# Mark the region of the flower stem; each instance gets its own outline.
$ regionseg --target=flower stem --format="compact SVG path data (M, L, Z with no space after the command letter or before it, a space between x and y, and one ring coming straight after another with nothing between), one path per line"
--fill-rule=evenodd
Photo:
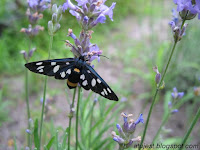
M78 92L78 97L77 106L76 119L76 145L75 150L78 150L78 121L79 109L79 105L80 97L81 87L79 87Z
M200 106L199 108L195 116L195 117L192 122L190 126L190 127L185 135L181 144L181 145L185 145L186 142L192 130L199 119L200 117ZM183 149L181 148L179 148L179 150Z
M74 102L76 93L76 89L75 87L74 92L71 106L70 107L71 111L70 109L69 119L69 123L68 134L68 150L70 150L70 138L71 134L70 136L71 130L71 122L73 117L73 113L72 109L74 108Z
M160 126L152 142L153 145L154 143L157 139L159 134L160 134L162 128L166 123L168 120L170 116L170 113L167 113L169 114L165 117Z
M25 90L26 94L26 99L27 113L28 125L28 129L30 129L30 124L29 119L31 118L30 111L29 96L29 80L28 73L28 69L26 69L25 72L25 88L26 92ZM28 142L28 146L30 149L31 150L32 145L31 142L32 144L31 139L31 135L29 134L27 134ZM29 52L31 50L31 46L32 40L33 39L29 38ZM26 60L26 63L28 63L28 60Z
M28 74L28 69L26 69L25 72L25 83L26 95L26 99L27 111L28 125L28 129L30 129L30 125L29 121L30 117L30 113L29 100L29 89L28 91L29 87L29 83L28 79L29 81ZM27 134L28 138L28 147L31 148L31 137L29 133ZM25 62L28 63L28 62L29 61Z
M90 123L90 129L92 129L93 117L93 112L95 104L95 102L93 102L92 108L90 114L91 114ZM92 130L90 130L89 133L89 149L91 146L91 140Z
M44 114L44 110L46 98L46 94L47 80L47 76L45 76L44 87L43 96L42 111L41 116L40 127L40 131L39 136L40 134L39 138L40 136L40 141L39 145L41 145L42 130L43 122ZM53 42L53 35L50 35L49 52L48 50L48 59L50 59L50 52L52 48Z
M154 95L153 100L151 104L147 119L145 126L145 127L142 138L139 148L139 150L140 150L143 144L145 137L149 122L151 115L156 99L158 92L160 87L163 82L165 75L167 71L173 55L174 51L178 41L176 39L174 42L173 48L172 48L170 56L168 60L167 65L164 71L163 75L159 84Z

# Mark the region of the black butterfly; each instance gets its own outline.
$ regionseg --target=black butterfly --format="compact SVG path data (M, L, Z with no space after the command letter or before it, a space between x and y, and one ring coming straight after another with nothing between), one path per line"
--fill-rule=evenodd
M80 56L79 58L70 58L60 59L46 60L34 62L31 62L24 65L30 70L30 71L41 74L49 76L53 76L57 79L67 79L67 84L70 89L75 88L77 87L78 83L86 90L90 89L95 92L108 99L118 101L118 97L116 95L103 79L102 79L92 67L86 63L84 56Z

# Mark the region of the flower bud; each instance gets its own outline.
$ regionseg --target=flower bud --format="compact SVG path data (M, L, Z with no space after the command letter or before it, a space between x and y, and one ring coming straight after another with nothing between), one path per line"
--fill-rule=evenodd
M53 12L52 19L53 24L57 23L57 15L58 14L54 13Z
M25 50L21 50L20 53L23 54L25 60L26 60L27 62L28 58L27 54Z
M55 4L53 4L52 8L52 12L55 13L57 13L58 9L57 10L57 5Z
M36 49L37 48L32 48L29 52L28 57L31 58Z
M54 28L54 34L59 30L61 26L59 25L61 24L57 23L56 24Z
M53 35L53 23L54 22L50 21L48 23L48 31L50 35Z

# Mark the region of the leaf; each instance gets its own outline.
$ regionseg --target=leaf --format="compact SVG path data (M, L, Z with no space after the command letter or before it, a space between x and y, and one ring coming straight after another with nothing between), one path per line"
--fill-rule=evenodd
M46 149L49 150L50 150L51 147L55 139L55 136L53 136L50 140L46 146Z
M17 150L16 137L14 139L14 150Z
M38 119L36 119L34 125L34 141L35 147L39 150L40 148L40 142L38 132Z
M65 149L66 145L67 137L69 131L69 127L67 127L64 133L64 136L62 144L62 149Z
M163 120L169 113L169 109L168 104L171 99L171 94L172 93L168 92L165 94L164 101L164 107Z

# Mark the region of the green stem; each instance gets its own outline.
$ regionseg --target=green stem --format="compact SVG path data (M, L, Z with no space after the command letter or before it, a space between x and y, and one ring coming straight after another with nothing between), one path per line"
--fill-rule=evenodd
M42 131L43 124L44 112L46 98L46 94L47 80L47 76L45 76L44 87L43 96L42 111L41 115L40 128L40 141L39 145L41 145ZM52 48L53 42L53 35L50 35L50 41L48 55L48 59L50 59L50 52Z
M139 150L140 150L143 144L145 137L149 122L151 115L156 99L158 92L160 87L163 82L165 75L167 71L173 55L174 51L178 41L176 39L173 46L173 47L171 51L171 53L167 63L167 65L164 71L163 75L159 84L156 90L155 94L153 98L152 104L151 104L147 119L145 126L145 127L142 138L139 148Z
M192 122L190 126L190 127L185 135L181 145L185 145L186 142L192 130L199 119L200 117L200 106L199 108L195 116L195 117ZM181 148L179 148L179 150L183 149Z
M30 113L29 100L29 89L28 91L29 87L29 84L28 79L29 81L28 74L28 69L26 69L25 72L25 84L26 94L26 98L27 112L28 124L28 128L30 131L30 122L29 121L30 117ZM28 146L31 150L31 137L29 133L27 134L28 142ZM25 62L28 63L28 62L29 61Z
M81 87L79 87L78 94L77 108L76 117L76 145L75 150L78 150L78 122L79 108L79 103L80 97Z
M121 146L119 146L119 150L123 150L125 149Z
M170 114L168 114L164 119L161 124L152 142L153 145L156 140L157 140L158 136L160 133L162 129L162 128L167 122L170 116Z
M28 125L28 126L29 131L31 127L30 124L29 119L31 118L30 111L29 96L29 80L28 73L28 69L26 69L25 72L25 86L26 92L25 90L26 94L26 99L27 111ZM30 147L32 147L31 136L28 132L27 136L28 142L28 147L31 149L29 150L33 149ZM29 52L31 49L32 40L30 37L29 40ZM28 59L27 58L26 63L28 63Z
M181 25L181 29L182 29L186 20L187 14L188 16L189 11L188 10L183 20Z
M95 104L95 102L93 102L92 108L90 114L91 114L90 125L90 129L92 129L93 117L93 112ZM91 140L92 130L90 130L89 133L89 149L91 146Z
M69 119L69 123L68 134L68 150L70 150L70 138L71 134L70 136L71 132L71 122L73 117L73 113L75 113L71 110L74 108L74 102L76 93L76 89L75 87L74 92L71 106L70 107L71 111L70 109Z

